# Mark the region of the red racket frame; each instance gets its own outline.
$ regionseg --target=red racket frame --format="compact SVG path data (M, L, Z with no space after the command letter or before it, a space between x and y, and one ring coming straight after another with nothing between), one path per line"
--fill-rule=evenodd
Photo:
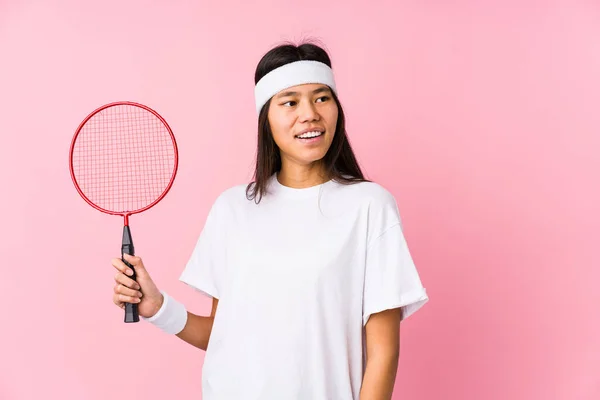
M80 123L72 140L69 153L69 167L72 180L77 191L88 204L99 211L112 215L119 215L124 217L124 225L129 226L129 216L147 210L155 205L164 198L171 188L178 170L178 149L175 137L170 127L165 119L154 110L142 104L128 101L119 101L110 103L102 106L93 111ZM137 210L121 212L116 212L104 209L98 206L88 199L79 187L73 169L73 153L76 140L82 129L89 119L99 112L107 108L120 105L128 105L142 108L150 112L155 116L163 123L170 135L174 146L174 164L173 173L167 186L161 195L153 202L147 206Z

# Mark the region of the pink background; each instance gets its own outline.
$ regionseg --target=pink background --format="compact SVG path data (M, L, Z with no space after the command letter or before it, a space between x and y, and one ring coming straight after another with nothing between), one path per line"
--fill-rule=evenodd
M249 180L255 150L254 67L263 53L282 40L315 37L323 41L331 53L352 143L368 176L388 188L398 200L414 257L432 301L403 325L401 360L394 399L526 400L591 400L600 398L599 238L600 54L600 4L590 1L439 2L431 1L374 2L322 1L286 2L99 1L20 1L0 2L0 178L4 190L0 200L3 217L1 235L0 399L200 399L202 352L145 324L125 325L122 312L111 303L114 270L109 260L119 255L122 220L92 210L75 192L68 171L68 145L79 122L95 107L116 100L136 100L157 109L172 125L180 146L181 168L171 192L159 206L130 220L136 246L158 284L202 315L209 312L210 302L177 280L201 229L210 204L222 189Z

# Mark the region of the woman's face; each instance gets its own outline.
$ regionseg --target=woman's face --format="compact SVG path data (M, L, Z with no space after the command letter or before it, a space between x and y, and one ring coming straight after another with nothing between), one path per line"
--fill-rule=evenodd
M331 145L335 132L338 116L338 108L331 91L327 85L319 84L303 84L286 89L278 93L271 99L268 118L274 140L281 152L282 163L292 163L300 165L309 165L323 158Z

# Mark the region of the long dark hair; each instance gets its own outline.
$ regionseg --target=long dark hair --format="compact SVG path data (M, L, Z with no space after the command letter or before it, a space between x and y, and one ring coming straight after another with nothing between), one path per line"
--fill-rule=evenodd
M342 184L349 184L366 181L349 142L345 127L345 116L340 101L332 90L332 96L338 106L338 117L335 134L329 149L323 159L326 176ZM257 204L265 194L269 178L275 173L281 170L281 158L280 151L273 138L272 132L268 121L269 101L262 108L258 117L258 138L256 156L256 163L253 181L246 187L246 195L249 200L254 199ZM270 71L289 63L302 60L308 60L319 61L332 67L330 58L326 51L318 45L306 41L298 46L290 43L285 43L273 48L263 56L257 66L255 73L255 84Z

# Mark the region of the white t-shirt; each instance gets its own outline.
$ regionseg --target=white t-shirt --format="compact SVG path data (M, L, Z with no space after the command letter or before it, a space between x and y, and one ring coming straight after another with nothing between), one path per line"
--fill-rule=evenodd
M371 314L388 309L402 307L404 320L427 302L428 298L412 259L403 234L399 212L394 197L379 184L366 182L346 186L334 181L304 189L295 189L281 185L274 174L269 183L269 192L258 205L246 199L245 184L224 191L212 206L193 253L180 279L205 294L220 299L203 365L202 382L204 400L358 400L364 369L364 327Z

